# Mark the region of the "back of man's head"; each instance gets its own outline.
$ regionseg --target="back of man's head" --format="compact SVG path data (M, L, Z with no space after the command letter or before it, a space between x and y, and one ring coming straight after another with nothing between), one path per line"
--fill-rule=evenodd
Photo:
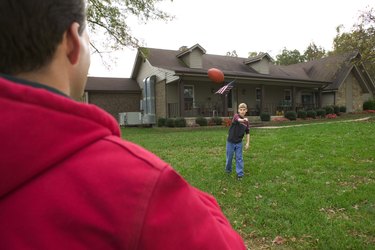
M15 75L21 73L31 72L39 69L48 64L52 59L58 45L62 40L64 33L74 21L80 25L80 32L84 31L85 23L85 4L84 0L0 0L0 73Z

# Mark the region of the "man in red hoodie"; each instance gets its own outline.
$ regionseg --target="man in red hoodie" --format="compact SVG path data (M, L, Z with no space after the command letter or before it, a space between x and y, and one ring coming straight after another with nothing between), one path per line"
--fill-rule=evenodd
M216 249L245 249L242 239L232 228L220 209L214 198L192 187L167 164L151 153L136 145L122 140L117 123L111 116L94 106L76 102L71 98L79 98L83 93L90 61L89 44L85 21L85 4L83 0L0 0L0 173L0 249L70 249Z

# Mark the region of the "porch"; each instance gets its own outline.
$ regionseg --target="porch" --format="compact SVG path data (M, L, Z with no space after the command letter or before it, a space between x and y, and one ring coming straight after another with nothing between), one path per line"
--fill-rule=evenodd
M188 81L180 81L173 84L168 85L167 101L166 106L166 116L170 118L177 117L213 117L217 116L222 117L230 117L237 112L237 107L239 103L247 103L248 109L247 116L258 116L262 113L267 113L271 116L293 110L293 111L315 109L320 106L321 100L321 89L312 88L309 86L305 87L266 85L259 85L252 82L246 83L237 82L235 87L226 95L221 95L215 94L220 87L212 83L196 83Z
M219 117L225 116L223 108L223 105L219 103L194 103L196 104L190 103L186 103L185 101L182 117L210 117L221 116ZM180 116L179 107L179 103L168 103L168 116L171 117L178 117ZM228 110L228 111L233 113L233 110L229 109Z

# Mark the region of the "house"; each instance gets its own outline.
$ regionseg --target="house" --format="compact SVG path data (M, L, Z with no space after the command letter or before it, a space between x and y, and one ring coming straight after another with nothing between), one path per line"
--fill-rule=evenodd
M231 116L236 110L238 103L245 102L248 106L248 115L258 115L264 111L274 116L279 111L306 109L315 109L330 105L345 106L348 112L361 110L363 102L375 96L375 84L361 63L355 63L360 57L360 53L356 52L344 55L332 56L309 62L285 66L275 65L270 55L266 53L250 58L245 58L207 54L205 49L197 44L189 48L183 47L179 50L171 50L148 48L140 48L137 53L132 73L130 79L123 79L129 84L137 83L142 92L141 97L152 101L156 118L211 116ZM225 82L221 84L214 83L206 76L209 68L217 68L223 71L225 76ZM218 89L235 79L235 86L227 96L215 94ZM147 97L145 90L146 81L151 86L153 95L151 99ZM146 105L145 103L138 107L143 110ZM130 111L124 106L121 112Z

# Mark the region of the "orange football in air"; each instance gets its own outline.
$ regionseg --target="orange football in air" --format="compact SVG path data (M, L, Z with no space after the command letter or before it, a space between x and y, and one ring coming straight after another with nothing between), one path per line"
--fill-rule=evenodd
M216 68L210 68L207 73L208 73L208 77L214 82L216 83L220 83L224 82L224 73L220 70Z

